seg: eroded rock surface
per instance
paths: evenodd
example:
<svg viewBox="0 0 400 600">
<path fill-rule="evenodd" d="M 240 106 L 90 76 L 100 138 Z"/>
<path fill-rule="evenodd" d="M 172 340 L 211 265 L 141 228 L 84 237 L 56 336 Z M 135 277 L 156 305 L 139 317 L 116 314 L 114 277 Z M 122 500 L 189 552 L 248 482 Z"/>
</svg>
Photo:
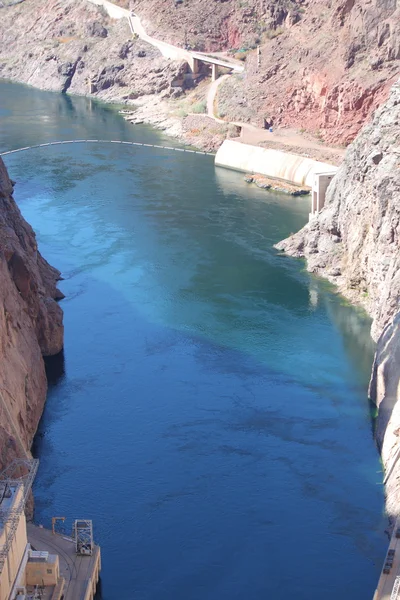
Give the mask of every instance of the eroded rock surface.
<svg viewBox="0 0 400 600">
<path fill-rule="evenodd" d="M 213 52 L 229 50 L 235 57 L 243 59 L 246 73 L 227 78 L 218 90 L 217 111 L 220 117 L 232 122 L 246 122 L 262 127 L 265 119 L 275 127 L 286 127 L 304 130 L 331 144 L 349 144 L 371 114 L 387 97 L 388 91 L 399 75 L 400 55 L 400 8 L 395 0 L 369 1 L 329 0 L 183 0 L 137 0 L 114 0 L 118 4 L 134 9 L 141 18 L 148 34 L 183 47 Z M 24 82 L 45 89 L 98 96 L 104 100 L 130 103 L 140 97 L 178 98 L 185 88 L 187 64 L 165 60 L 153 46 L 133 38 L 126 19 L 115 21 L 108 18 L 103 9 L 83 0 L 27 0 L 21 3 L 0 8 L 0 76 Z"/>
<path fill-rule="evenodd" d="M 362 304 L 373 318 L 372 335 L 377 342 L 377 349 L 371 378 L 369 394 L 379 408 L 376 429 L 376 438 L 381 451 L 386 475 L 387 507 L 390 515 L 400 514 L 400 407 L 400 270 L 400 81 L 392 89 L 388 100 L 349 148 L 342 164 L 328 189 L 325 209 L 298 233 L 278 244 L 278 248 L 293 256 L 306 258 L 308 269 L 325 277 L 339 286 L 340 291 L 353 301 Z"/>
<path fill-rule="evenodd" d="M 0 157 L 0 362 L 0 469 L 15 457 L 23 457 L 21 445 L 28 451 L 43 410 L 47 389 L 47 383 L 42 355 L 46 356 L 58 353 L 63 348 L 63 319 L 62 310 L 55 300 L 64 297 L 56 286 L 60 273 L 46 262 L 38 250 L 34 232 L 22 216 L 12 196 L 13 187 L 3 162 Z"/>
<path fill-rule="evenodd" d="M 370 385 L 369 394 L 378 407 L 378 416 L 376 426 L 376 438 L 385 468 L 385 476 L 387 503 L 387 509 L 390 516 L 400 515 L 400 384 L 400 313 L 397 313 L 392 322 L 387 325 L 378 341 Z"/>
<path fill-rule="evenodd" d="M 394 86 L 386 104 L 377 111 L 373 119 L 362 131 L 347 151 L 343 162 L 328 189 L 325 208 L 317 217 L 313 219 L 298 233 L 276 246 L 294 256 L 306 257 L 309 270 L 324 276 L 337 285 L 342 293 L 353 301 L 363 305 L 373 318 L 372 335 L 376 341 L 385 326 L 393 317 L 398 309 L 400 293 L 400 87 L 400 81 Z"/>
<path fill-rule="evenodd" d="M 111 20 L 102 9 L 84 0 L 30 0 L 20 4 L 2 8 L 0 15 L 0 77 L 23 82 L 42 89 L 80 94 L 95 95 L 106 101 L 124 102 L 142 96 L 155 94 L 168 96 L 171 92 L 171 82 L 181 77 L 182 63 L 165 60 L 155 48 L 137 39 L 133 40 L 127 19 Z"/>
</svg>

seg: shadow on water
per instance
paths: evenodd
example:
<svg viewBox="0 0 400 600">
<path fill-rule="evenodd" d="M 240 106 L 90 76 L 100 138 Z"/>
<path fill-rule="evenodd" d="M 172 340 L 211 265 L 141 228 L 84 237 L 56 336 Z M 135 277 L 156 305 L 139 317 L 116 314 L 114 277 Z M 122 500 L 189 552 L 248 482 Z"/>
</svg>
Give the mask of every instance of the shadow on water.
<svg viewBox="0 0 400 600">
<path fill-rule="evenodd" d="M 117 114 L 118 106 L 108 105 L 89 98 L 51 92 L 40 91 L 31 87 L 8 82 L 0 79 L 1 91 L 0 108 L 7 117 L 0 119 L 0 152 L 13 149 L 51 141 L 81 139 L 110 139 L 126 141 L 139 141 L 149 143 L 159 143 L 163 136 L 148 126 L 137 126 L 133 127 L 127 124 L 125 120 Z M 170 146 L 180 146 L 182 145 L 164 136 Z"/>
<path fill-rule="evenodd" d="M 58 354 L 51 356 L 45 357 L 44 361 L 45 365 L 46 374 L 49 387 L 54 387 L 58 384 L 62 382 L 65 377 L 65 361 L 64 350 L 61 350 Z"/>
<path fill-rule="evenodd" d="M 102 589 L 102 578 L 100 577 L 97 585 L 96 592 L 95 597 L 94 595 L 94 600 L 105 600 L 105 598 L 103 598 Z"/>
</svg>

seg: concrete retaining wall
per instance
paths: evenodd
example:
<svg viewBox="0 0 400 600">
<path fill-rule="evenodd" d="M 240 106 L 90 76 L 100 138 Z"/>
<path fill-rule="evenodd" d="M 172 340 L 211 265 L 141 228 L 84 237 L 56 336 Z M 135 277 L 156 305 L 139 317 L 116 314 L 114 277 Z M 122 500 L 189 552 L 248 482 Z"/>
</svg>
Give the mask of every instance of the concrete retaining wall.
<svg viewBox="0 0 400 600">
<path fill-rule="evenodd" d="M 215 165 L 224 167 L 243 172 L 256 173 L 290 182 L 299 185 L 313 187 L 314 175 L 318 173 L 336 173 L 337 167 L 329 164 L 316 161 L 311 159 L 280 151 L 253 146 L 229 140 L 225 140 L 215 156 Z"/>
</svg>

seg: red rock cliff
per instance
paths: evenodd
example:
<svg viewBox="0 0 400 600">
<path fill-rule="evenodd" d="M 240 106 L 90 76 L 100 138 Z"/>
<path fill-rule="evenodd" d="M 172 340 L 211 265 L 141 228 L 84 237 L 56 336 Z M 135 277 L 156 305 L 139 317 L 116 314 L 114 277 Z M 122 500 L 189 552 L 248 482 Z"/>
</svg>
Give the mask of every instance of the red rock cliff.
<svg viewBox="0 0 400 600">
<path fill-rule="evenodd" d="M 22 457 L 21 445 L 29 449 L 44 407 L 47 389 L 47 383 L 42 355 L 46 356 L 58 353 L 63 348 L 63 312 L 54 299 L 63 297 L 56 287 L 60 273 L 48 264 L 38 251 L 35 235 L 32 229 L 22 216 L 12 196 L 13 186 L 3 162 L 0 157 L 0 365 L 0 469 L 17 456 Z"/>
</svg>

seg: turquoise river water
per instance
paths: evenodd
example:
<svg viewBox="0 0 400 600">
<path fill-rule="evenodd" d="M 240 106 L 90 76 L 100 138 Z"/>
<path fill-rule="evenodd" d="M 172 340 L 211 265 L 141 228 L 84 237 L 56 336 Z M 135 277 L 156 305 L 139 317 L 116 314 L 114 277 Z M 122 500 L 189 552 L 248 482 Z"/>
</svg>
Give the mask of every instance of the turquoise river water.
<svg viewBox="0 0 400 600">
<path fill-rule="evenodd" d="M 304 270 L 304 263 L 278 255 L 272 244 L 300 228 L 308 220 L 309 198 L 292 199 L 248 186 L 240 174 L 213 167 L 213 157 L 147 148 L 91 144 L 36 149 L 4 157 L 11 177 L 16 180 L 15 197 L 26 219 L 34 226 L 43 255 L 63 272 L 65 352 L 49 361 L 50 392 L 33 450 L 41 462 L 34 488 L 37 522 L 49 526 L 52 515 L 93 518 L 96 540 L 101 544 L 103 557 L 102 584 L 98 596 L 104 600 L 246 600 L 295 598 L 299 600 L 365 600 L 373 596 L 386 547 L 381 466 L 373 441 L 371 416 L 366 393 L 373 352 L 368 319 Z M 171 141 L 149 127 L 128 125 L 114 110 L 83 98 L 73 98 L 3 82 L 0 86 L 0 151 L 56 140 L 84 138 L 117 139 L 171 145 Z"/>
</svg>

